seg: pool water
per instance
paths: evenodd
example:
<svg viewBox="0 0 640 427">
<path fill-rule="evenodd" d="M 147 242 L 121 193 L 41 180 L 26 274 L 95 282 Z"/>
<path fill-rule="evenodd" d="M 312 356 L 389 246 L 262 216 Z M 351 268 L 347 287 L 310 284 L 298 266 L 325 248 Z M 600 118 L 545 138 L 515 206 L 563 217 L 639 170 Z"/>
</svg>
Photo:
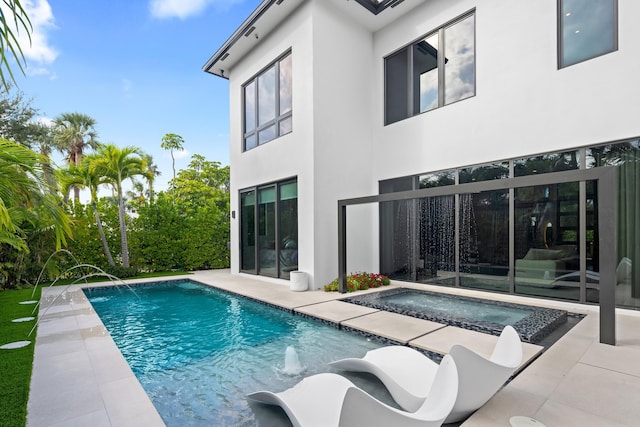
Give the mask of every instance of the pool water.
<svg viewBox="0 0 640 427">
<path fill-rule="evenodd" d="M 327 364 L 331 361 L 346 357 L 362 357 L 365 353 L 381 344 L 336 328 L 190 281 L 173 281 L 135 287 L 135 292 L 114 288 L 86 289 L 85 293 L 160 414 L 167 426 L 276 426 L 289 425 L 286 415 L 278 408 L 246 402 L 246 394 L 259 390 L 281 391 L 298 383 L 304 376 L 331 371 Z M 380 385 L 377 390 L 367 389 L 373 394 L 386 392 Z M 298 355 L 285 363 L 288 353 Z"/>
<path fill-rule="evenodd" d="M 379 292 L 346 298 L 344 301 L 369 307 L 419 318 L 443 324 L 495 335 L 499 335 L 506 325 L 511 325 L 516 329 L 523 340 L 532 343 L 537 343 L 567 322 L 568 311 L 468 297 L 431 292 L 423 290 L 404 288 L 396 288 Z"/>
<path fill-rule="evenodd" d="M 453 316 L 498 324 L 502 326 L 512 325 L 530 315 L 534 311 L 531 309 L 516 307 L 506 307 L 480 303 L 476 301 L 449 298 L 439 295 L 414 292 L 409 292 L 381 298 L 388 303 L 402 305 L 411 309 L 421 309 L 428 306 L 432 312 L 447 316 Z"/>
</svg>

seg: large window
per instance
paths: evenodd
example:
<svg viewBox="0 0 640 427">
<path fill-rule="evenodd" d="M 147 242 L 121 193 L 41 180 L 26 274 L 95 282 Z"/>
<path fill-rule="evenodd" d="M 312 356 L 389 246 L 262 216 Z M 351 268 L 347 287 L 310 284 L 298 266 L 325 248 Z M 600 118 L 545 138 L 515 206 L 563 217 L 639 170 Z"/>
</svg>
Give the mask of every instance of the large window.
<svg viewBox="0 0 640 427">
<path fill-rule="evenodd" d="M 484 164 L 427 174 L 396 178 L 379 182 L 379 194 L 461 185 L 472 186 L 473 192 L 380 202 L 380 272 L 395 279 L 512 293 L 591 303 L 599 303 L 602 286 L 615 286 L 616 306 L 640 309 L 640 219 L 640 138 L 630 140 Z M 617 203 L 608 203 L 609 209 L 615 204 L 617 235 L 600 236 L 600 225 L 611 223 L 613 214 L 606 214 L 603 219 L 597 205 L 609 194 L 599 194 L 598 183 L 579 172 L 598 167 L 616 167 Z M 611 247 L 607 246 L 607 252 L 601 251 L 601 245 L 611 243 L 614 238 L 617 248 L 615 283 L 600 283 L 601 264 L 612 255 Z M 553 177 L 570 171 L 577 179 L 567 182 Z M 509 183 L 497 184 L 494 180 L 517 179 L 520 185 L 509 188 Z"/>
<path fill-rule="evenodd" d="M 558 0 L 559 55 L 559 68 L 565 67 L 574 64 L 617 50 L 617 0 Z"/>
<path fill-rule="evenodd" d="M 244 126 L 244 151 L 249 150 L 263 144 L 292 131 L 292 63 L 291 54 L 289 53 L 280 58 L 243 86 L 244 110 L 243 118 Z"/>
<path fill-rule="evenodd" d="M 241 207 L 240 220 L 241 271 L 266 276 L 288 279 L 291 271 L 298 269 L 298 233 L 297 180 L 270 184 L 245 190 L 240 193 Z"/>
<path fill-rule="evenodd" d="M 390 55 L 385 58 L 385 124 L 390 124 L 407 118 L 475 95 L 475 14 L 470 13 Z"/>
</svg>

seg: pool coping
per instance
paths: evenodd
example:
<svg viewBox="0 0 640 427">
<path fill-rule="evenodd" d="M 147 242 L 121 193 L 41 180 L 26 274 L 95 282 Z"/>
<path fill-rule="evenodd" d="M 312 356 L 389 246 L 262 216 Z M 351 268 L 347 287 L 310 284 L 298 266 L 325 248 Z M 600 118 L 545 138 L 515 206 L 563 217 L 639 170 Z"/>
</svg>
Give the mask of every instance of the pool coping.
<svg viewBox="0 0 640 427">
<path fill-rule="evenodd" d="M 165 425 L 84 295 L 80 288 L 113 285 L 104 283 L 43 289 L 42 306 L 34 357 L 34 364 L 28 408 L 27 426 L 137 426 L 143 424 L 151 427 Z M 317 292 L 291 292 L 288 287 L 239 275 L 231 275 L 228 270 L 211 271 L 176 277 L 132 280 L 126 283 L 143 283 L 182 279 L 188 279 L 280 307 L 300 315 L 338 319 L 340 324 L 367 333 L 376 317 L 384 316 L 378 311 L 350 314 L 342 304 L 353 305 L 339 300 L 345 295 Z M 527 349 L 531 363 L 510 383 L 495 397 L 462 425 L 505 425 L 505 416 L 516 409 L 519 415 L 535 416 L 549 405 L 534 398 L 536 405 L 513 406 L 512 390 L 526 389 L 530 371 L 539 377 L 539 365 L 547 366 L 546 359 L 558 357 L 555 349 L 585 334 L 585 327 L 589 331 L 587 343 L 597 348 L 597 329 L 594 337 L 592 331 L 597 314 L 595 308 L 569 304 L 575 310 L 588 316 L 548 351 L 541 355 L 535 347 Z M 457 327 L 436 328 L 428 334 L 399 341 L 428 351 L 445 352 L 452 339 L 468 341 L 468 337 Z M 492 348 L 491 342 L 478 343 L 477 352 L 487 352 Z M 67 291 L 45 313 L 43 307 L 63 291 Z M 565 370 L 552 379 L 560 383 L 566 375 Z M 554 301 L 542 301 L 547 306 L 567 306 Z M 601 420 L 603 416 L 590 414 L 583 419 Z M 541 301 L 527 298 L 525 301 L 537 306 Z M 640 373 L 633 372 L 631 377 L 640 383 Z M 470 294 L 456 289 L 448 293 Z M 606 346 L 608 350 L 620 350 L 620 347 Z M 574 360 L 569 367 L 579 365 L 579 360 Z M 317 313 L 326 308 L 323 316 Z"/>
</svg>

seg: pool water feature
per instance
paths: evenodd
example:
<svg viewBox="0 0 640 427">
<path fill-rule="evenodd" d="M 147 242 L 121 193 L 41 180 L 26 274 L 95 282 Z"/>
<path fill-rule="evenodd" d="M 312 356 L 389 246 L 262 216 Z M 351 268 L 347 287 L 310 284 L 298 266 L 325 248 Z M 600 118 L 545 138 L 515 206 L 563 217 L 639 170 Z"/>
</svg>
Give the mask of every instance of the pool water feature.
<svg viewBox="0 0 640 427">
<path fill-rule="evenodd" d="M 116 287 L 84 289 L 87 296 L 167 426 L 277 426 L 290 425 L 285 413 L 278 408 L 246 402 L 246 394 L 259 390 L 281 391 L 298 383 L 303 377 L 333 370 L 327 366 L 330 361 L 346 357 L 362 357 L 367 351 L 378 347 L 382 344 L 310 319 L 191 281 L 171 281 L 135 286 L 135 293 L 123 291 Z M 389 401 L 388 395 L 383 386 L 361 376 L 349 377 L 376 397 Z"/>
<path fill-rule="evenodd" d="M 532 343 L 537 343 L 567 321 L 567 311 L 559 310 L 446 294 L 406 288 L 398 288 L 345 299 L 346 302 L 397 313 L 489 334 L 499 335 L 505 325 L 512 325 L 518 332 L 523 340 Z"/>
</svg>

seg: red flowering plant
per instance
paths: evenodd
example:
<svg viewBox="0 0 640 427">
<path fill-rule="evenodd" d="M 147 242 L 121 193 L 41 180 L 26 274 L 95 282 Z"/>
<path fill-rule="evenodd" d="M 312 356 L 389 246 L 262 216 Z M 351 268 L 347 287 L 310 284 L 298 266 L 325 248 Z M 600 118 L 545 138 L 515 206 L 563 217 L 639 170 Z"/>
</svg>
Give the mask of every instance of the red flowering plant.
<svg viewBox="0 0 640 427">
<path fill-rule="evenodd" d="M 352 292 L 360 290 L 366 290 L 370 288 L 377 288 L 381 286 L 386 286 L 390 284 L 389 278 L 385 275 L 372 273 L 361 272 L 347 276 L 347 292 Z M 336 279 L 324 287 L 325 292 L 338 291 L 338 279 Z"/>
</svg>

